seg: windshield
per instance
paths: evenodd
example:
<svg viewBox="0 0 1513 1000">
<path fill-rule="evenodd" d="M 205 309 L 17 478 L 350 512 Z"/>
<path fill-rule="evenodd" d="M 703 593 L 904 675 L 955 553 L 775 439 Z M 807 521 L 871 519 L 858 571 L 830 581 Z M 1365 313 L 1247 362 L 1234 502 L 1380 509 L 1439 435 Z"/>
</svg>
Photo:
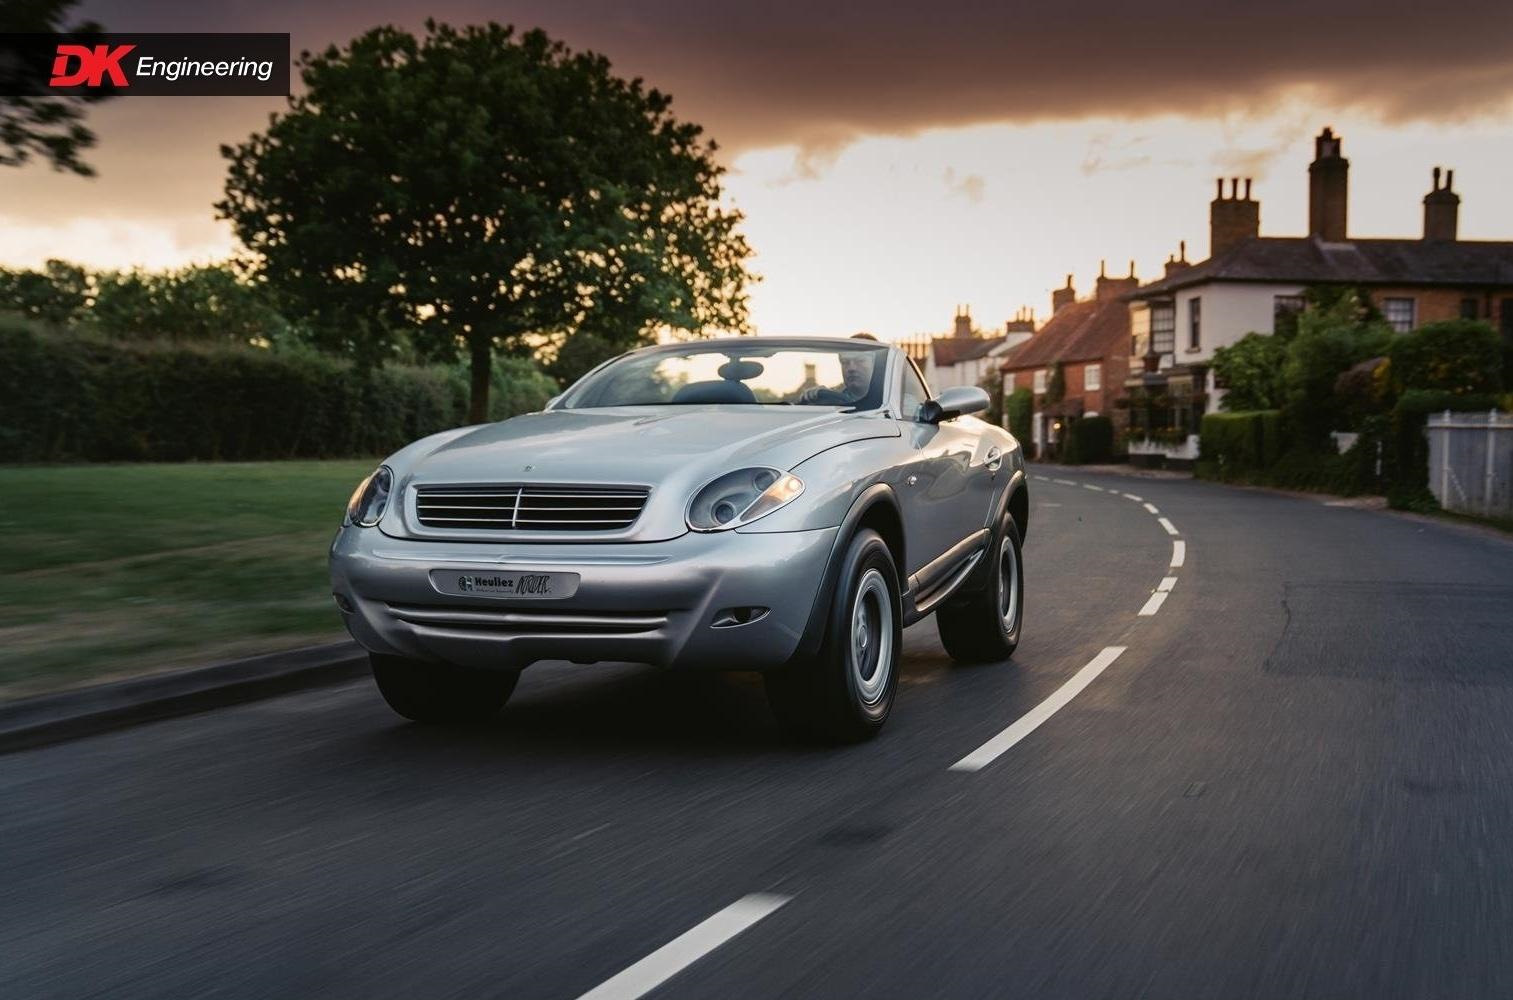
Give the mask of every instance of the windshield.
<svg viewBox="0 0 1513 1000">
<path fill-rule="evenodd" d="M 561 408 L 696 404 L 839 406 L 854 409 L 872 409 L 882 406 L 886 351 L 883 345 L 864 342 L 842 342 L 832 346 L 765 346 L 755 337 L 750 344 L 689 345 L 673 350 L 655 351 L 623 358 L 587 377 L 564 396 Z"/>
</svg>

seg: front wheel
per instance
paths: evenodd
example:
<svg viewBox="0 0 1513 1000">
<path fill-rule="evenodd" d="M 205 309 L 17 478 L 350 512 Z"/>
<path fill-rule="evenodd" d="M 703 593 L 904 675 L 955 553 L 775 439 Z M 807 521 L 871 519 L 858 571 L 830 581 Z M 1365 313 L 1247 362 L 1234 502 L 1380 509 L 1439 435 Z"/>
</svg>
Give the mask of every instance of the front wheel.
<svg viewBox="0 0 1513 1000">
<path fill-rule="evenodd" d="M 902 622 L 897 571 L 888 546 L 876 532 L 865 528 L 854 537 L 846 554 L 831 603 L 824 641 L 817 657 L 765 673 L 764 680 L 769 702 L 778 718 L 791 727 L 829 742 L 854 742 L 874 736 L 886 721 L 895 695 L 902 638 Z"/>
<path fill-rule="evenodd" d="M 427 662 L 395 656 L 370 653 L 370 663 L 376 684 L 388 705 L 401 716 L 422 723 L 451 723 L 484 721 L 496 714 L 512 693 L 518 679 L 518 672 L 477 670 L 444 663 Z"/>
<path fill-rule="evenodd" d="M 987 587 L 957 603 L 947 603 L 936 612 L 937 628 L 942 645 L 955 661 L 967 663 L 1001 661 L 1011 657 L 1018 645 L 1023 617 L 1024 591 L 1022 552 L 1019 534 L 1013 518 L 1005 513 L 1002 527 L 996 540 L 996 548 L 991 551 L 993 579 Z"/>
</svg>

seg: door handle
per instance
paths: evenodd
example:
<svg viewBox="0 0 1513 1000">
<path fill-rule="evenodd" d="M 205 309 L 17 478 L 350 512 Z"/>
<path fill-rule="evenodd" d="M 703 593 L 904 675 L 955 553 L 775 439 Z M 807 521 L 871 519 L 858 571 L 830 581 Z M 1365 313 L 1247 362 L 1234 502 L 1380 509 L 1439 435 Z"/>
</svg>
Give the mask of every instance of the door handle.
<svg viewBox="0 0 1513 1000">
<path fill-rule="evenodd" d="M 912 486 L 916 485 L 918 481 L 918 476 L 911 474 L 906 476 L 905 481 L 907 485 Z"/>
<path fill-rule="evenodd" d="M 996 474 L 1000 467 L 1002 462 L 1002 450 L 995 446 L 990 448 L 987 454 L 987 460 L 985 464 L 990 471 Z"/>
</svg>

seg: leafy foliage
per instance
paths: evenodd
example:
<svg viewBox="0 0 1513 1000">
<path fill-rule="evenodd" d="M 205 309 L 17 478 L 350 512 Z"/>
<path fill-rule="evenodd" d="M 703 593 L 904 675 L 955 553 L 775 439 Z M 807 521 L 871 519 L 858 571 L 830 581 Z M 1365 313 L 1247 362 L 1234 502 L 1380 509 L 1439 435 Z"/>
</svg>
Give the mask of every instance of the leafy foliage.
<svg viewBox="0 0 1513 1000">
<path fill-rule="evenodd" d="M 1288 344 L 1282 373 L 1286 386 L 1285 410 L 1302 446 L 1322 446 L 1331 430 L 1344 428 L 1345 405 L 1333 392 L 1340 375 L 1358 363 L 1383 355 L 1392 339 L 1392 331 L 1369 304 L 1353 291 L 1346 290 L 1324 305 L 1308 309 L 1298 317 L 1298 331 Z"/>
<path fill-rule="evenodd" d="M 1029 388 L 1018 388 L 1005 397 L 1004 405 L 1011 434 L 1020 441 L 1027 451 L 1032 445 L 1033 393 Z"/>
<path fill-rule="evenodd" d="M 13 320 L 0 326 L 0 462 L 234 460 L 382 455 L 414 439 L 464 423 L 469 383 L 458 368 L 392 366 L 371 370 L 310 351 L 276 351 L 246 347 L 110 341 L 39 333 Z M 519 358 L 493 372 L 495 419 L 540 407 L 556 385 Z"/>
<path fill-rule="evenodd" d="M 24 34 L 91 33 L 102 31 L 101 25 L 88 21 L 69 26 L 65 18 L 79 0 L 28 0 L 4 5 L 4 32 L 0 37 L 0 166 L 21 166 L 38 156 L 55 169 L 92 177 L 95 172 L 81 157 L 81 153 L 95 144 L 95 136 L 83 123 L 86 104 L 104 99 L 104 95 L 62 96 L 38 87 L 36 80 L 45 80 L 50 63 L 37 64 L 51 57 L 38 46 L 24 44 Z"/>
<path fill-rule="evenodd" d="M 1502 347 L 1497 335 L 1487 323 L 1471 320 L 1452 320 L 1428 324 L 1395 339 L 1390 350 L 1392 380 L 1399 390 L 1423 389 L 1468 394 L 1495 394 L 1502 390 L 1504 381 Z"/>
<path fill-rule="evenodd" d="M 137 340 L 165 339 L 176 342 L 254 344 L 295 340 L 298 332 L 276 309 L 266 289 L 247 280 L 229 263 L 194 265 L 176 270 L 155 272 L 141 270 L 91 272 L 68 262 L 51 260 L 42 271 L 0 269 L 0 312 L 10 312 L 55 328 L 78 327 L 107 338 Z"/>
<path fill-rule="evenodd" d="M 303 91 L 266 131 L 221 152 L 230 162 L 225 197 L 216 207 L 258 259 L 261 272 L 326 341 L 366 358 L 382 357 L 396 330 L 409 329 L 422 353 L 439 358 L 464 353 L 470 364 L 472 417 L 485 414 L 491 355 L 563 347 L 570 332 L 583 331 L 623 351 L 662 326 L 694 332 L 746 328 L 749 248 L 737 228 L 742 216 L 719 205 L 721 169 L 699 127 L 673 118 L 668 95 L 613 75 L 604 56 L 572 51 L 539 31 L 520 33 L 495 23 L 458 29 L 428 21 L 422 38 L 391 26 L 374 29 L 345 46 L 300 57 Z M 564 375 L 579 369 L 595 351 L 569 351 L 560 364 Z"/>
<path fill-rule="evenodd" d="M 1282 373 L 1288 342 L 1279 334 L 1248 333 L 1234 344 L 1217 348 L 1214 353 L 1213 367 L 1216 374 L 1227 388 L 1221 407 L 1229 411 L 1253 411 L 1279 408 L 1285 400 L 1285 386 Z"/>
<path fill-rule="evenodd" d="M 1062 440 L 1062 461 L 1068 464 L 1095 464 L 1109 461 L 1113 452 L 1114 434 L 1113 424 L 1110 418 L 1100 415 L 1075 418 L 1065 421 Z"/>
<path fill-rule="evenodd" d="M 58 260 L 48 260 L 43 271 L 0 269 L 0 311 L 10 312 L 55 327 L 67 325 L 83 315 L 89 300 L 89 277 L 81 267 Z"/>
</svg>

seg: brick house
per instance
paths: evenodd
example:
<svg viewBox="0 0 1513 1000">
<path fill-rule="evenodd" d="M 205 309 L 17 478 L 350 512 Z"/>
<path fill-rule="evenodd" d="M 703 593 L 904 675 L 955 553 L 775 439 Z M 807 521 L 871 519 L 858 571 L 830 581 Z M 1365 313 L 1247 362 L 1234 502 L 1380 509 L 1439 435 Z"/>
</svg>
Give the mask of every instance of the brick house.
<svg viewBox="0 0 1513 1000">
<path fill-rule="evenodd" d="M 1349 161 L 1342 156 L 1342 139 L 1326 127 L 1315 140 L 1315 157 L 1309 168 L 1309 234 L 1301 237 L 1261 237 L 1260 207 L 1247 180 L 1220 181 L 1210 208 L 1210 258 L 1197 263 L 1187 263 L 1185 251 L 1167 262 L 1164 276 L 1129 295 L 1131 371 L 1126 387 L 1130 394 L 1131 460 L 1143 464 L 1188 463 L 1196 457 L 1198 423 L 1203 411 L 1215 409 L 1224 394 L 1211 369 L 1214 352 L 1251 332 L 1272 333 L 1302 307 L 1304 290 L 1314 285 L 1347 285 L 1365 288 L 1395 330 L 1406 331 L 1428 322 L 1464 317 L 1489 321 L 1513 342 L 1513 241 L 1466 241 L 1458 238 L 1459 195 L 1453 189 L 1453 175 L 1433 169 L 1432 190 L 1423 198 L 1424 230 L 1420 238 L 1356 239 L 1347 234 Z"/>
<path fill-rule="evenodd" d="M 1130 361 L 1130 309 L 1125 297 L 1139 287 L 1132 262 L 1130 276 L 1112 279 L 1100 270 L 1092 299 L 1078 301 L 1070 274 L 1064 287 L 1053 292 L 1053 314 L 1028 340 L 1008 353 L 1000 365 L 1005 395 L 1020 388 L 1030 389 L 1035 399 L 1031 445 L 1038 456 L 1054 451 L 1064 419 L 1104 414 L 1113 418 L 1118 429 L 1124 414 L 1115 408 L 1115 401 L 1122 395 Z M 1047 402 L 1047 393 L 1058 365 L 1064 382 L 1064 395 L 1057 402 Z"/>
</svg>

